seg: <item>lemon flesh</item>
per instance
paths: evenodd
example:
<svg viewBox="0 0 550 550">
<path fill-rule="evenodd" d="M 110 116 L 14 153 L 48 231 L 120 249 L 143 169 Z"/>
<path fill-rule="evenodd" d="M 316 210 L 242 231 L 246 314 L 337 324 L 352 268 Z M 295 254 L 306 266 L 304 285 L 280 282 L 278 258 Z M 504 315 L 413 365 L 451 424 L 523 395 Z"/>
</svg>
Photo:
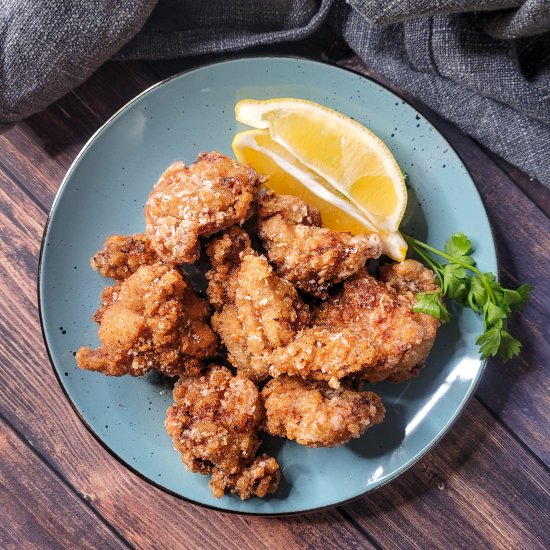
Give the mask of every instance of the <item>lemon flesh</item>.
<svg viewBox="0 0 550 550">
<path fill-rule="evenodd" d="M 343 197 L 325 180 L 309 169 L 281 145 L 272 140 L 267 130 L 250 130 L 236 134 L 232 146 L 237 160 L 252 167 L 258 172 L 267 176 L 266 186 L 277 193 L 299 196 L 307 203 L 319 209 L 325 227 L 339 231 L 346 231 L 356 235 L 377 232 L 380 236 L 385 254 L 399 261 L 405 258 L 407 246 L 399 232 L 388 232 L 373 225 L 356 207 Z"/>
<path fill-rule="evenodd" d="M 389 148 L 372 132 L 357 122 L 331 109 L 307 100 L 288 98 L 261 101 L 248 99 L 238 102 L 235 108 L 237 120 L 255 128 L 268 130 L 271 138 L 290 152 L 305 166 L 320 176 L 350 201 L 372 225 L 390 233 L 397 231 L 406 207 L 407 194 L 403 175 Z"/>
</svg>

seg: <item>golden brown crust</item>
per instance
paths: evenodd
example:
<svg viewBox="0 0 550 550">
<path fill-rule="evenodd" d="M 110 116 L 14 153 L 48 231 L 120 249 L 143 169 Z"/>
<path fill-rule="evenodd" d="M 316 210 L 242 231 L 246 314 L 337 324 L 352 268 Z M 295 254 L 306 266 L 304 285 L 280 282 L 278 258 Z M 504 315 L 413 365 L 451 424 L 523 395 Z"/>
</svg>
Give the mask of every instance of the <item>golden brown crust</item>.
<svg viewBox="0 0 550 550">
<path fill-rule="evenodd" d="M 163 261 L 175 264 L 195 262 L 199 256 L 199 236 L 208 236 L 233 225 L 243 223 L 250 214 L 253 199 L 257 188 L 263 180 L 252 168 L 238 164 L 228 157 L 218 152 L 201 153 L 196 162 L 187 167 L 181 160 L 173 164 L 163 173 L 150 195 L 145 208 L 146 232 L 152 247 Z"/>
<path fill-rule="evenodd" d="M 281 477 L 280 468 L 275 459 L 264 454 L 255 458 L 253 463 L 236 474 L 229 474 L 218 468 L 214 468 L 209 486 L 216 499 L 222 497 L 226 491 L 240 496 L 241 500 L 245 500 L 254 496 L 261 498 L 265 497 L 269 493 L 273 493 L 277 490 Z"/>
<path fill-rule="evenodd" d="M 212 242 L 207 250 L 212 260 L 212 269 L 207 275 L 210 282 L 207 294 L 218 310 L 212 317 L 212 326 L 219 335 L 227 348 L 229 361 L 245 375 L 257 382 L 266 378 L 268 374 L 268 356 L 276 348 L 287 345 L 294 337 L 299 328 L 306 325 L 309 320 L 309 311 L 291 284 L 277 276 L 265 258 L 251 249 L 248 237 L 241 229 L 234 228 Z"/>
<path fill-rule="evenodd" d="M 181 454 L 183 461 L 189 469 L 195 472 L 210 473 L 215 466 L 230 474 L 236 473 L 252 459 L 260 443 L 258 431 L 263 415 L 263 408 L 256 385 L 244 377 L 234 377 L 227 368 L 211 364 L 206 373 L 197 378 L 185 376 L 180 378 L 173 390 L 174 404 L 168 409 L 165 426 L 174 443 L 175 447 Z"/>
<path fill-rule="evenodd" d="M 98 271 L 101 275 L 121 281 L 127 278 L 136 271 L 141 265 L 151 265 L 157 262 L 158 258 L 156 254 L 151 248 L 145 234 L 133 234 L 131 235 L 112 235 L 105 240 L 104 247 L 91 260 L 91 265 L 94 270 Z"/>
<path fill-rule="evenodd" d="M 368 428 L 383 421 L 385 411 L 379 396 L 371 392 L 363 391 L 354 391 L 348 388 L 331 389 L 325 381 L 305 380 L 299 377 L 290 377 L 283 375 L 268 382 L 261 392 L 266 411 L 265 430 L 272 435 L 284 437 L 310 447 L 333 447 L 347 443 L 350 439 L 359 437 Z"/>
<path fill-rule="evenodd" d="M 347 278 L 364 266 L 367 259 L 380 257 L 381 251 L 381 241 L 377 234 L 353 236 L 349 233 L 335 231 L 321 227 L 322 221 L 319 211 L 297 197 L 288 195 L 277 195 L 271 192 L 265 192 L 258 197 L 259 215 L 259 235 L 266 250 L 269 260 L 276 265 L 277 274 L 290 282 L 300 289 L 320 298 L 326 298 L 329 287 Z"/>
<path fill-rule="evenodd" d="M 258 390 L 252 382 L 243 376 L 233 376 L 227 368 L 211 364 L 201 377 L 180 377 L 173 390 L 174 403 L 167 411 L 165 426 L 184 462 L 191 471 L 206 474 L 213 473 L 210 487 L 215 497 L 220 498 L 226 490 L 238 493 L 243 500 L 254 495 L 261 496 L 276 490 L 279 479 L 279 467 L 275 460 L 264 455 L 253 460 L 260 442 L 258 431 L 263 418 L 263 407 Z"/>
<path fill-rule="evenodd" d="M 216 354 L 219 342 L 209 325 L 210 309 L 207 303 L 196 295 L 189 282 L 180 272 L 163 264 L 158 263 L 150 266 L 142 266 L 130 277 L 103 292 L 101 305 L 93 318 L 100 324 L 98 333 L 101 345 L 97 350 L 81 347 L 76 356 L 79 367 L 88 370 L 99 371 L 112 376 L 130 375 L 140 376 L 151 370 L 157 370 L 171 376 L 190 372 L 199 374 L 203 360 Z"/>
<path fill-rule="evenodd" d="M 246 256 L 256 254 L 252 248 L 250 239 L 247 233 L 239 227 L 234 226 L 227 230 L 219 237 L 211 241 L 207 248 L 207 253 L 211 260 L 212 269 L 206 275 L 209 282 L 207 293 L 210 303 L 216 310 L 221 311 L 226 304 L 234 303 L 237 288 L 238 274 L 242 260 Z"/>
<path fill-rule="evenodd" d="M 435 281 L 435 276 L 433 271 L 427 268 L 419 262 L 414 260 L 407 260 L 402 262 L 389 264 L 385 265 L 380 268 L 380 280 L 384 282 L 402 295 L 407 295 L 408 300 L 414 303 L 415 299 L 415 294 L 421 292 L 431 292 L 436 291 L 438 287 Z"/>
<path fill-rule="evenodd" d="M 433 344 L 440 321 L 428 315 L 413 313 L 412 308 L 415 302 L 415 293 L 410 288 L 432 292 L 436 287 L 433 273 L 414 260 L 406 260 L 402 263 L 389 265 L 382 270 L 382 281 L 378 281 L 364 269 L 344 282 L 344 290 L 324 301 L 314 312 L 311 326 L 301 330 L 296 339 L 284 348 L 276 349 L 271 357 L 270 373 L 275 376 L 285 373 L 309 378 L 328 380 L 332 386 L 337 387 L 339 379 L 353 374 L 371 382 L 377 382 L 387 379 L 399 381 L 417 374 L 419 365 L 423 363 Z"/>
</svg>

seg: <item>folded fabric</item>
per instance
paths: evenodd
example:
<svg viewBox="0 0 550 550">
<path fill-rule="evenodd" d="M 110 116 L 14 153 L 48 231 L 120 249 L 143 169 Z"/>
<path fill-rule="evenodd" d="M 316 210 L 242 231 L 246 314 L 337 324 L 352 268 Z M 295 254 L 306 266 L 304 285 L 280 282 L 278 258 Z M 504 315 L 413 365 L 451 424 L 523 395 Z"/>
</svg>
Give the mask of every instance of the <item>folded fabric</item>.
<svg viewBox="0 0 550 550">
<path fill-rule="evenodd" d="M 550 187 L 550 33 L 528 36 L 544 26 L 550 30 L 550 2 L 528 1 L 512 12 L 484 13 L 439 13 L 430 17 L 410 19 L 411 14 L 403 11 L 389 13 L 381 7 L 375 11 L 370 0 L 350 0 L 351 9 L 338 9 L 335 24 L 347 42 L 369 66 L 452 121 L 465 132 L 546 185 Z M 454 2 L 432 2 L 448 8 L 475 4 L 494 5 L 498 2 L 469 2 L 458 0 Z M 380 26 L 369 20 L 387 22 L 391 16 L 404 22 Z M 398 3 L 404 5 L 424 3 L 419 1 Z M 544 2 L 547 10 L 541 10 Z"/>
<path fill-rule="evenodd" d="M 475 138 L 546 185 L 550 183 L 550 0 L 410 0 L 403 2 L 372 0 L 204 0 L 199 3 L 189 0 L 96 0 L 60 2 L 56 0 L 4 0 L 0 7 L 0 128 L 4 128 L 44 108 L 83 81 L 107 59 L 159 59 L 218 52 L 237 52 L 253 46 L 303 39 L 324 24 L 331 24 L 352 48 L 377 72 L 423 101 Z"/>
</svg>

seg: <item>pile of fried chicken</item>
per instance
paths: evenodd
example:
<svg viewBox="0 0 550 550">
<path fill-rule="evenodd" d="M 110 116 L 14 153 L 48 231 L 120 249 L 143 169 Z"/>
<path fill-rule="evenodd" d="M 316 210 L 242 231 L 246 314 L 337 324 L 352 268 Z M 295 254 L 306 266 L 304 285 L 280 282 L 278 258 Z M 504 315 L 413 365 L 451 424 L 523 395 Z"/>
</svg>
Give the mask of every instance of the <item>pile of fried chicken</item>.
<svg viewBox="0 0 550 550">
<path fill-rule="evenodd" d="M 98 349 L 80 348 L 76 357 L 79 367 L 113 376 L 140 376 L 152 370 L 178 378 L 164 425 L 190 471 L 211 475 L 210 487 L 216 498 L 228 491 L 246 499 L 276 491 L 280 478 L 280 467 L 274 458 L 258 452 L 261 430 L 314 448 L 342 445 L 384 419 L 385 410 L 378 395 L 361 389 L 361 382 L 402 381 L 415 377 L 432 347 L 439 322 L 431 316 L 412 312 L 416 293 L 437 290 L 433 272 L 412 260 L 381 266 L 378 278 L 366 271 L 366 260 L 380 257 L 381 245 L 378 234 L 353 235 L 323 228 L 319 211 L 295 196 L 277 195 L 261 188 L 266 178 L 218 152 L 204 153 L 190 167 L 179 161 L 168 167 L 153 189 L 145 206 L 146 234 L 108 237 L 102 250 L 91 259 L 93 268 L 116 282 L 103 291 L 100 307 L 95 314 L 101 344 Z M 184 268 L 197 261 L 204 246 L 211 263 L 205 300 L 194 290 Z M 254 248 L 249 234 L 240 226 L 257 212 L 256 235 L 261 243 Z"/>
</svg>

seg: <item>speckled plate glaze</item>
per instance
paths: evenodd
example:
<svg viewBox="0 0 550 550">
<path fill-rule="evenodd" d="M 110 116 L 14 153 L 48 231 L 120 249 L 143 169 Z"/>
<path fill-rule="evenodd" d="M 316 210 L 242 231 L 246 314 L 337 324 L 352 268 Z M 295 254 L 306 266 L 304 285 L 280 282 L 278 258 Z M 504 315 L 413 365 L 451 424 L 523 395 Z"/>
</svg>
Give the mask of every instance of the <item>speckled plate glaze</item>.
<svg viewBox="0 0 550 550">
<path fill-rule="evenodd" d="M 456 311 L 454 320 L 441 329 L 427 365 L 417 379 L 399 385 L 379 384 L 375 389 L 382 397 L 387 410 L 386 420 L 346 446 L 332 449 L 311 449 L 278 439 L 266 440 L 264 447 L 275 455 L 282 468 L 283 480 L 276 495 L 242 502 L 235 495 L 216 500 L 208 490 L 208 477 L 187 472 L 163 427 L 165 412 L 171 401 L 171 384 L 157 376 L 113 378 L 77 369 L 74 354 L 81 345 L 98 345 L 97 328 L 91 317 L 97 307 L 101 291 L 109 282 L 90 269 L 89 260 L 109 234 L 144 231 L 143 205 L 159 174 L 175 160 L 193 161 L 201 151 L 219 150 L 230 155 L 232 136 L 242 129 L 235 121 L 233 107 L 242 98 L 298 97 L 320 102 L 358 120 L 374 131 L 390 148 L 408 177 L 419 204 L 407 221 L 405 229 L 439 247 L 456 230 L 472 235 L 479 267 L 484 271 L 497 271 L 494 243 L 485 210 L 470 176 L 451 146 L 423 116 L 392 92 L 362 76 L 334 66 L 293 58 L 260 57 L 225 61 L 192 70 L 150 88 L 119 111 L 89 140 L 67 173 L 53 205 L 43 241 L 39 278 L 39 302 L 45 341 L 58 379 L 82 421 L 113 455 L 139 475 L 159 487 L 192 502 L 225 511 L 278 515 L 303 512 L 339 504 L 369 492 L 398 476 L 435 445 L 460 413 L 480 378 L 484 366 L 475 347 L 475 337 L 482 331 L 482 321 L 469 311 Z"/>
</svg>

